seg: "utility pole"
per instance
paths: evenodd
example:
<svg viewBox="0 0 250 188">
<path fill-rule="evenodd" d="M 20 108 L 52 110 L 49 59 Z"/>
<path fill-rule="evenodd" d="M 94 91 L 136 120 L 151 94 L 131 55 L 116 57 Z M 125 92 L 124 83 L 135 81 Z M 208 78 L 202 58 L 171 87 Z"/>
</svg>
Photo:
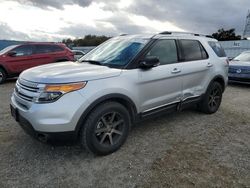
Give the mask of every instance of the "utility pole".
<svg viewBox="0 0 250 188">
<path fill-rule="evenodd" d="M 248 15 L 247 13 L 245 28 L 243 34 L 243 38 L 249 38 L 250 36 L 250 12 L 248 9 Z"/>
</svg>

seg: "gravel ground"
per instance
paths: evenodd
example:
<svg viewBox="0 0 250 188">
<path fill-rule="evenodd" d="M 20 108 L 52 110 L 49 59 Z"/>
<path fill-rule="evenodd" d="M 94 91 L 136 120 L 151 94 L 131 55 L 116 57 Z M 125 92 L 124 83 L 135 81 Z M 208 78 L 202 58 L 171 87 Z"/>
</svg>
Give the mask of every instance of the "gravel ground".
<svg viewBox="0 0 250 188">
<path fill-rule="evenodd" d="M 9 105 L 10 96 L 13 89 L 15 80 L 8 82 L 0 87 L 0 187 L 106 187 L 250 187 L 250 87 L 233 85 L 229 86 L 225 92 L 221 108 L 216 114 L 206 115 L 190 110 L 157 118 L 141 123 L 132 130 L 126 143 L 120 150 L 113 154 L 103 157 L 97 157 L 87 153 L 77 145 L 67 145 L 55 146 L 43 144 L 33 139 L 24 132 L 10 116 Z"/>
</svg>

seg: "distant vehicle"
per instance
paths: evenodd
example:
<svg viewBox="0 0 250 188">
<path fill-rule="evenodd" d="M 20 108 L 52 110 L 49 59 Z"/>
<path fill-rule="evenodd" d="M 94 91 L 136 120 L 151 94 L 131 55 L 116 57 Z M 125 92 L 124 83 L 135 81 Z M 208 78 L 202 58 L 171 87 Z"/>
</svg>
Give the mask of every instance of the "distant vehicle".
<svg viewBox="0 0 250 188">
<path fill-rule="evenodd" d="M 0 51 L 0 85 L 8 78 L 17 76 L 23 71 L 29 68 L 37 66 L 55 62 L 70 61 L 74 60 L 74 56 L 73 52 L 69 49 L 62 43 L 28 43 L 24 44 L 18 45 L 13 45 L 6 48 Z"/>
<path fill-rule="evenodd" d="M 80 50 L 72 50 L 72 51 L 74 54 L 74 59 L 77 60 L 84 56 L 86 53 Z"/>
<path fill-rule="evenodd" d="M 227 84 L 228 76 L 228 60 L 223 49 L 219 44 L 217 40 L 196 34 L 184 33 L 164 32 L 156 35 L 131 35 L 115 37 L 103 43 L 88 53 L 76 62 L 65 62 L 57 64 L 46 65 L 30 69 L 22 73 L 16 83 L 15 89 L 11 98 L 11 113 L 15 120 L 29 133 L 42 141 L 46 141 L 55 137 L 78 139 L 87 150 L 99 155 L 107 155 L 119 149 L 124 143 L 132 125 L 144 119 L 167 112 L 179 111 L 193 105 L 197 106 L 200 111 L 209 114 L 215 113 L 221 104 L 222 96 Z"/>
<path fill-rule="evenodd" d="M 229 64 L 229 82 L 234 83 L 241 83 L 250 84 L 250 51 L 246 51 L 244 52 L 243 52 L 232 60 Z"/>
</svg>

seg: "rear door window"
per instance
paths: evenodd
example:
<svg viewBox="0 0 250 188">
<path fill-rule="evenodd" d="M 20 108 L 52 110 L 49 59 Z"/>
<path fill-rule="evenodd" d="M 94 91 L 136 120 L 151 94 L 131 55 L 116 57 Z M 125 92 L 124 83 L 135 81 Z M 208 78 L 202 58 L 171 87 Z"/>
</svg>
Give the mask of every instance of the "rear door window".
<svg viewBox="0 0 250 188">
<path fill-rule="evenodd" d="M 183 61 L 191 61 L 207 59 L 208 57 L 208 55 L 204 48 L 199 41 L 195 40 L 191 40 L 181 39 L 183 40 L 179 40 L 180 48 L 180 60 Z"/>
<path fill-rule="evenodd" d="M 150 49 L 146 56 L 153 56 L 157 57 L 160 61 L 160 65 L 169 64 L 178 62 L 178 60 L 177 49 L 175 40 L 158 40 L 155 45 Z"/>
<path fill-rule="evenodd" d="M 218 57 L 226 57 L 226 54 L 224 50 L 220 44 L 218 43 L 220 42 L 210 41 L 208 43 L 213 50 L 216 54 Z"/>
<path fill-rule="evenodd" d="M 55 52 L 61 51 L 65 50 L 61 47 L 56 45 L 36 45 L 36 51 L 35 49 L 36 54 L 52 53 Z"/>
</svg>

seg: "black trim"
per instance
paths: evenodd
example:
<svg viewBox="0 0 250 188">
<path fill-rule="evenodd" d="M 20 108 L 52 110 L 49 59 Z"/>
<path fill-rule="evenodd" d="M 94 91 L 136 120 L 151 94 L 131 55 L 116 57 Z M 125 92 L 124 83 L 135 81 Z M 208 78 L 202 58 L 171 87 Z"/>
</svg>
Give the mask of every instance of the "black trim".
<svg viewBox="0 0 250 188">
<path fill-rule="evenodd" d="M 167 113 L 169 113 L 177 111 L 178 107 L 178 103 L 179 105 L 178 101 L 177 103 L 172 104 L 160 107 L 149 111 L 145 112 L 139 114 L 139 120 L 142 120 L 147 119 L 161 115 Z"/>
<path fill-rule="evenodd" d="M 181 111 L 185 109 L 187 109 L 191 107 L 196 105 L 197 104 L 202 100 L 203 96 L 202 94 L 201 96 L 193 97 L 191 97 L 183 101 L 178 102 L 164 106 L 162 106 L 158 108 L 145 112 L 139 114 L 138 117 L 139 115 L 138 121 L 143 121 L 143 120 L 158 116 L 169 113 Z"/>
<path fill-rule="evenodd" d="M 22 127 L 25 132 L 34 138 L 42 142 L 59 141 L 57 140 L 66 141 L 76 141 L 77 139 L 77 134 L 75 131 L 61 132 L 43 132 L 37 131 L 35 130 L 30 122 L 20 114 L 18 114 L 18 122 L 21 127 Z"/>
</svg>

